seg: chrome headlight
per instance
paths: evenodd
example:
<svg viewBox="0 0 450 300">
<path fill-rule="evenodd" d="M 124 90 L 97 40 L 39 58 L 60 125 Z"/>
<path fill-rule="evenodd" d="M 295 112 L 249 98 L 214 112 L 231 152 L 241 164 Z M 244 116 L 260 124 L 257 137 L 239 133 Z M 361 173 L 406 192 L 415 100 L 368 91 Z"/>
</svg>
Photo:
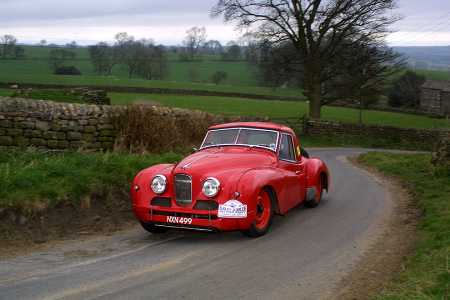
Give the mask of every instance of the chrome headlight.
<svg viewBox="0 0 450 300">
<path fill-rule="evenodd" d="M 163 175 L 156 175 L 153 179 L 151 183 L 151 188 L 155 194 L 162 194 L 166 189 L 167 184 L 167 180 L 165 176 Z"/>
<path fill-rule="evenodd" d="M 209 197 L 213 197 L 217 195 L 219 191 L 220 187 L 220 182 L 216 178 L 210 177 L 208 178 L 207 178 L 203 185 L 202 191 L 205 196 Z"/>
</svg>

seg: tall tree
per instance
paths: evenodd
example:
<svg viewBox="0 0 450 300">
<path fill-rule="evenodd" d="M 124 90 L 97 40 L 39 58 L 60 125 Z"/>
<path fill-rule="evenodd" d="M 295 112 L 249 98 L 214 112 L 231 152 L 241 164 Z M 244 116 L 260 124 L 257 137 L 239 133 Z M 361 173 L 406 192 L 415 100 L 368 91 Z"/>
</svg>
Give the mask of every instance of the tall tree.
<svg viewBox="0 0 450 300">
<path fill-rule="evenodd" d="M 204 45 L 207 36 L 205 27 L 193 27 L 186 31 L 186 36 L 183 42 L 183 44 L 185 48 L 187 56 L 189 60 L 193 60 L 198 53 L 200 49 Z"/>
<path fill-rule="evenodd" d="M 357 43 L 362 40 L 369 41 L 376 43 L 384 38 L 388 32 L 388 27 L 399 18 L 392 15 L 391 11 L 395 6 L 397 0 L 220 0 L 212 10 L 212 16 L 224 15 L 224 21 L 237 22 L 238 26 L 251 29 L 256 28 L 257 34 L 262 38 L 275 44 L 290 41 L 300 54 L 304 68 L 304 75 L 303 84 L 306 96 L 310 99 L 310 116 L 314 118 L 320 118 L 323 101 L 323 83 L 327 81 L 332 74 L 327 70 L 329 62 L 340 55 L 342 43 Z"/>
</svg>

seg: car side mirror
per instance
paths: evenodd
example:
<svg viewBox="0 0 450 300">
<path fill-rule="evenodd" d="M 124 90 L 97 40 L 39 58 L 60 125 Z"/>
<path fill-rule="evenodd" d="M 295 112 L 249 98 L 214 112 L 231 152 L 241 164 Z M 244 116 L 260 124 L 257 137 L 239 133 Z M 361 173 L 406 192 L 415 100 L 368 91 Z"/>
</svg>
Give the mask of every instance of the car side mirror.
<svg viewBox="0 0 450 300">
<path fill-rule="evenodd" d="M 198 148 L 194 147 L 192 149 L 192 153 L 194 153 L 198 151 Z"/>
</svg>

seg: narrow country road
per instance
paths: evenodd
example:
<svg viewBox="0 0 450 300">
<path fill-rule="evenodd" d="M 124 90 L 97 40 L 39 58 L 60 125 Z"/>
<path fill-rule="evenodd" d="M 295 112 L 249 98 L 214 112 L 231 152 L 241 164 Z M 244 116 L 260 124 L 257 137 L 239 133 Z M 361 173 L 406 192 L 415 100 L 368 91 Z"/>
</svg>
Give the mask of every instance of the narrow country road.
<svg viewBox="0 0 450 300">
<path fill-rule="evenodd" d="M 390 200 L 388 191 L 365 172 L 351 165 L 345 158 L 364 152 L 356 149 L 325 149 L 311 151 L 314 156 L 318 156 L 325 160 L 332 174 L 332 189 L 316 209 L 296 208 L 284 217 L 277 217 L 269 234 L 259 239 L 249 239 L 238 233 L 212 234 L 208 233 L 174 232 L 157 236 L 148 234 L 138 227 L 109 237 L 99 237 L 80 242 L 76 241 L 59 244 L 51 250 L 17 258 L 0 261 L 0 299 L 307 299 L 328 298 L 340 279 L 351 270 L 375 237 L 380 234 L 384 218 L 389 215 Z"/>
</svg>

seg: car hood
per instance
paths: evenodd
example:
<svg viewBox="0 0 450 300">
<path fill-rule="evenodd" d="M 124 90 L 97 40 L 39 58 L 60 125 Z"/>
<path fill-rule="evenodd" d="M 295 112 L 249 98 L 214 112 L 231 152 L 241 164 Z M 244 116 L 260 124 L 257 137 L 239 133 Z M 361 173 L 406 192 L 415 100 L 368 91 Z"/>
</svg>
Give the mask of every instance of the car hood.
<svg viewBox="0 0 450 300">
<path fill-rule="evenodd" d="M 234 180 L 238 180 L 243 173 L 251 169 L 272 166 L 276 164 L 276 155 L 271 151 L 266 149 L 236 146 L 228 146 L 224 147 L 216 147 L 202 150 L 187 157 L 177 164 L 173 170 L 173 174 L 185 173 L 199 180 L 203 180 L 208 177 L 215 177 L 221 181 L 221 184 Z"/>
</svg>

